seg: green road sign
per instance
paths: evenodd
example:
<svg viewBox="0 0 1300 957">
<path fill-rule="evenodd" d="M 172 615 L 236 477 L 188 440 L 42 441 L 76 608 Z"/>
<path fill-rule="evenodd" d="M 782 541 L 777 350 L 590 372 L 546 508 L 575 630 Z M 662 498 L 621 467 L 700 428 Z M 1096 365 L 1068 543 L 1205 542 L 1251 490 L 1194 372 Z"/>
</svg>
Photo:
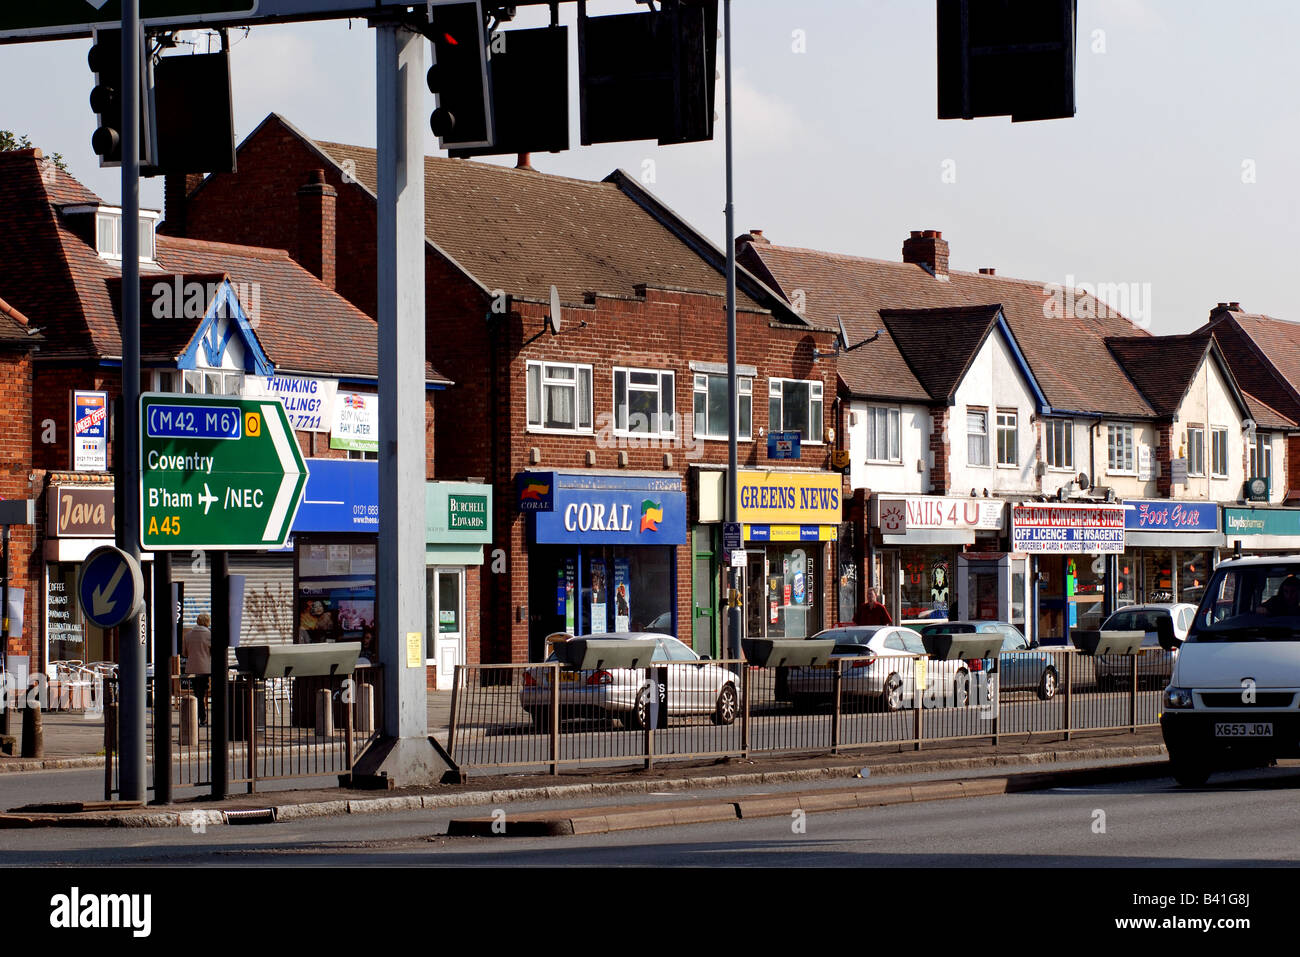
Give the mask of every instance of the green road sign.
<svg viewBox="0 0 1300 957">
<path fill-rule="evenodd" d="M 144 550 L 182 550 L 200 548 L 219 550 L 278 548 L 285 544 L 305 488 L 308 471 L 283 405 L 279 400 L 150 393 L 141 396 L 141 512 L 140 543 Z"/>
<path fill-rule="evenodd" d="M 0 39 L 47 38 L 89 35 L 93 27 L 121 26 L 121 0 L 6 0 L 0 7 Z M 252 15 L 258 11 L 260 0 L 140 0 L 140 18 L 146 26 L 174 24 L 199 24 L 210 18 L 228 19 L 233 15 Z"/>
</svg>

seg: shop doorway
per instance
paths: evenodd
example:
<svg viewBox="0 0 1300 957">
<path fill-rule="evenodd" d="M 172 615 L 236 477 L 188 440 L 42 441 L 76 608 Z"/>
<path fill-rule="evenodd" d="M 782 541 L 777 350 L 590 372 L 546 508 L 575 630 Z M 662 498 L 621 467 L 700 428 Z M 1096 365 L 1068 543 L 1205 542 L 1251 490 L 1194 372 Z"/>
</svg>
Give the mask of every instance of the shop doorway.
<svg viewBox="0 0 1300 957">
<path fill-rule="evenodd" d="M 432 658 L 436 668 L 436 686 L 438 690 L 452 690 L 456 665 L 465 664 L 464 598 L 465 571 L 463 567 L 436 567 L 428 570 L 427 588 L 429 607 L 429 631 L 432 637 Z"/>
<path fill-rule="evenodd" d="M 958 593 L 960 600 L 961 616 L 964 620 L 1009 622 L 1023 628 L 1025 621 L 1025 602 L 1027 571 L 1026 557 L 1003 553 L 965 553 L 958 556 Z"/>
<path fill-rule="evenodd" d="M 717 556 L 714 548 L 712 527 L 696 527 L 693 531 L 692 548 L 692 646 L 697 654 L 720 658 L 718 647 L 718 617 L 717 610 L 720 606 Z"/>
</svg>

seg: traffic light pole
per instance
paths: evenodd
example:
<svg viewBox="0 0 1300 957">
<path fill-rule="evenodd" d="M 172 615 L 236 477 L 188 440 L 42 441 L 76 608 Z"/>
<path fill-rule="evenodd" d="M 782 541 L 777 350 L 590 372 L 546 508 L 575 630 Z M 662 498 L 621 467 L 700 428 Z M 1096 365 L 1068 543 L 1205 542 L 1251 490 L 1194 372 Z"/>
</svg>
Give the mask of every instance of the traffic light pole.
<svg viewBox="0 0 1300 957">
<path fill-rule="evenodd" d="M 738 412 L 735 278 L 736 273 L 733 175 L 732 74 L 730 0 L 724 0 L 725 147 L 726 185 L 726 295 L 728 394 L 728 468 L 726 522 L 738 523 Z M 727 557 L 732 592 L 728 597 L 727 618 L 728 658 L 739 659 L 741 651 L 742 610 L 739 604 L 740 572 L 731 565 L 732 555 Z"/>
<path fill-rule="evenodd" d="M 122 430 L 123 459 L 115 464 L 117 495 L 122 497 L 124 522 L 117 530 L 118 545 L 138 562 L 140 554 L 138 531 L 139 526 L 138 469 L 139 452 L 138 415 L 140 387 L 139 166 L 140 57 L 146 53 L 140 49 L 139 0 L 122 0 L 122 124 L 121 128 L 122 280 L 120 335 L 122 344 L 122 416 L 116 427 Z M 141 612 L 125 620 L 119 628 L 120 748 L 120 798 L 129 801 L 147 800 L 146 733 L 146 661 Z"/>
<path fill-rule="evenodd" d="M 425 420 L 425 192 L 424 169 L 425 38 L 399 22 L 376 21 L 378 206 L 377 307 L 379 347 L 379 533 L 377 565 L 380 660 L 384 668 L 383 737 L 356 761 L 352 783 L 398 787 L 438 782 L 449 767 L 428 735 L 425 653 L 424 490 L 426 467 Z"/>
</svg>

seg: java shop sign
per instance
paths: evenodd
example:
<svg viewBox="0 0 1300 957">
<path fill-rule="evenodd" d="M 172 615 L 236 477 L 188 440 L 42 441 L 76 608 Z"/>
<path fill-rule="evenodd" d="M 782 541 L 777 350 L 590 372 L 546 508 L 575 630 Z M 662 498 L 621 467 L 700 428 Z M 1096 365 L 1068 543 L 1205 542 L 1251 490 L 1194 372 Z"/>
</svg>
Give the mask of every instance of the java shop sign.
<svg viewBox="0 0 1300 957">
<path fill-rule="evenodd" d="M 91 486 L 56 486 L 49 490 L 47 534 L 52 538 L 113 538 L 115 533 L 114 487 L 110 485 Z"/>
<path fill-rule="evenodd" d="M 1014 551 L 1036 554 L 1068 553 L 1073 554 L 1104 553 L 1120 553 L 1124 552 L 1125 509 L 1123 505 L 1082 506 L 1037 504 L 1012 506 L 1012 543 Z"/>
<path fill-rule="evenodd" d="M 1132 531 L 1215 532 L 1219 531 L 1218 518 L 1218 505 L 1210 503 L 1172 502 L 1167 500 L 1137 501 L 1125 501 L 1125 528 Z"/>
<path fill-rule="evenodd" d="M 902 535 L 910 529 L 941 530 L 1002 530 L 1005 504 L 1000 501 L 973 499 L 955 499 L 926 496 L 899 498 L 880 498 L 878 508 L 878 526 L 883 534 Z"/>
<path fill-rule="evenodd" d="M 553 507 L 550 511 L 534 510 L 535 542 L 568 544 L 680 545 L 686 542 L 686 496 L 680 476 L 650 476 L 528 472 L 528 482 L 549 486 Z M 522 488 L 529 487 L 521 480 Z"/>
</svg>

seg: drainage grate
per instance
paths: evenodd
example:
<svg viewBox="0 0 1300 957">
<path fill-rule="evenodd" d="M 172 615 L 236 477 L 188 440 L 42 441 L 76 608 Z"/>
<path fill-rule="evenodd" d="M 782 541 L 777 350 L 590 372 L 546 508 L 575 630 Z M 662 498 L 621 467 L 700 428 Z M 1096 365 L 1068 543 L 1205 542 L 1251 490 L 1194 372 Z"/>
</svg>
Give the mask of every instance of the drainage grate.
<svg viewBox="0 0 1300 957">
<path fill-rule="evenodd" d="M 245 824 L 263 824 L 276 822 L 276 809 L 272 808 L 233 810 L 223 812 L 226 823 L 230 825 Z"/>
</svg>

